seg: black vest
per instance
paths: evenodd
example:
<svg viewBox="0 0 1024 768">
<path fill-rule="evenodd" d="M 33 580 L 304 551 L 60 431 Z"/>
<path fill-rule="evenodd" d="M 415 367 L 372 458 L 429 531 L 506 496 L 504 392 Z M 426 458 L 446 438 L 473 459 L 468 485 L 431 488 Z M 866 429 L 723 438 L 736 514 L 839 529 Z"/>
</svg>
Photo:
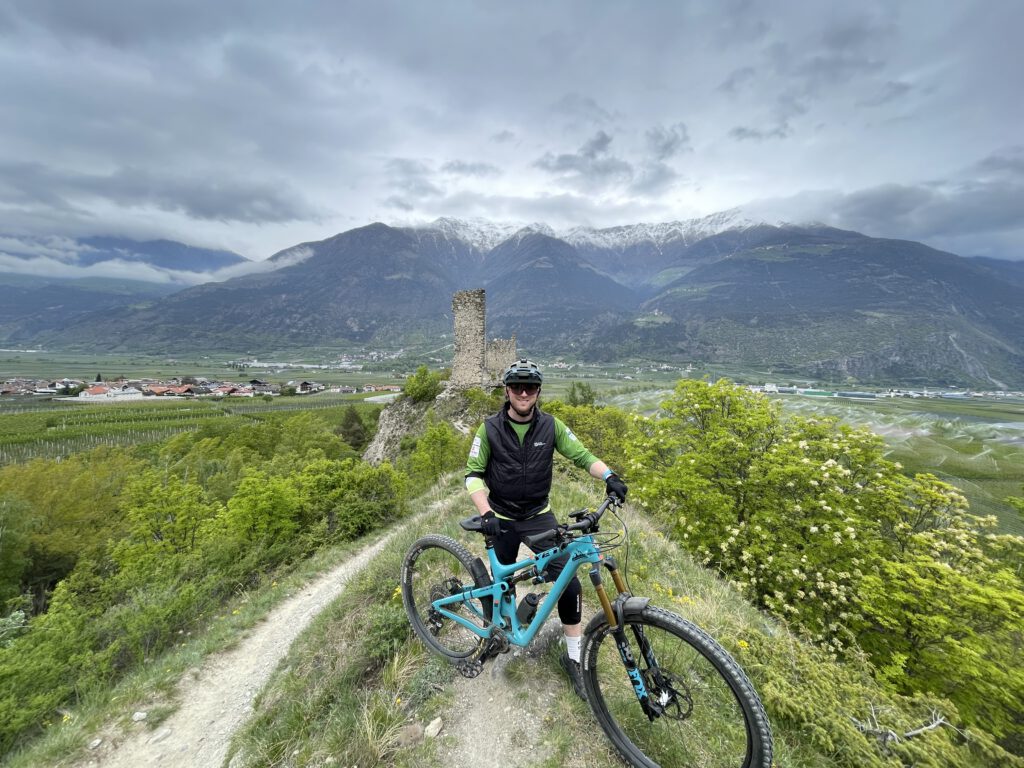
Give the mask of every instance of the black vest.
<svg viewBox="0 0 1024 768">
<path fill-rule="evenodd" d="M 518 436 L 508 421 L 506 404 L 499 413 L 486 419 L 485 425 L 490 451 L 490 455 L 484 475 L 484 479 L 489 491 L 489 501 L 495 512 L 505 517 L 519 520 L 528 518 L 544 509 L 548 505 L 552 479 L 555 444 L 555 419 L 535 407 L 534 417 L 521 445 Z"/>
</svg>

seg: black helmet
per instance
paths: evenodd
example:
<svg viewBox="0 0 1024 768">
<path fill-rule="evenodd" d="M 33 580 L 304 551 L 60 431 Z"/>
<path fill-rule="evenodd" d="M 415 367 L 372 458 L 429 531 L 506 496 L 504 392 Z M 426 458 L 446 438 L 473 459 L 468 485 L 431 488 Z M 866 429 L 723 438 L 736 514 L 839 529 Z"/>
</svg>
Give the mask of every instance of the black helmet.
<svg viewBox="0 0 1024 768">
<path fill-rule="evenodd" d="M 505 386 L 515 383 L 534 383 L 540 385 L 542 382 L 543 376 L 539 367 L 534 363 L 526 359 L 521 359 L 508 366 L 501 380 Z"/>
</svg>

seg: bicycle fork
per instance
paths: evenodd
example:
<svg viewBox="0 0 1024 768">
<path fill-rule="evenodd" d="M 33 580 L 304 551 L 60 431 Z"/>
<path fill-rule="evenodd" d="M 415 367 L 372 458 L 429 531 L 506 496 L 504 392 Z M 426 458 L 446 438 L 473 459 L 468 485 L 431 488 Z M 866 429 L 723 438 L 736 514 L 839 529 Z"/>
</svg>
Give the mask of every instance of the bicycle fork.
<svg viewBox="0 0 1024 768">
<path fill-rule="evenodd" d="M 612 630 L 613 639 L 634 691 L 643 711 L 652 722 L 663 714 L 666 708 L 651 698 L 641 670 L 632 651 L 628 637 L 625 631 L 624 608 L 625 601 L 631 597 L 613 558 L 602 558 L 602 562 L 591 567 L 589 574 L 608 623 Z M 660 678 L 660 673 L 653 649 L 641 626 L 632 625 L 633 634 L 647 669 L 654 673 L 656 678 Z M 605 589 L 599 567 L 600 563 L 610 571 L 617 594 L 614 604 L 609 598 Z"/>
</svg>

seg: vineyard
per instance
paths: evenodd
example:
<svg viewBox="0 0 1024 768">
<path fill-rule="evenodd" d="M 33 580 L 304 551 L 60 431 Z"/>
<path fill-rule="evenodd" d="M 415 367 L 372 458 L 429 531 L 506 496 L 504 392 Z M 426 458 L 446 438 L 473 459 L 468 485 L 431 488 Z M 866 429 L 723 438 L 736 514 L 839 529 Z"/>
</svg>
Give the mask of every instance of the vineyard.
<svg viewBox="0 0 1024 768">
<path fill-rule="evenodd" d="M 346 395 L 322 393 L 314 396 L 275 398 L 271 401 L 243 399 L 220 399 L 200 400 L 158 399 L 117 404 L 83 404 L 46 400 L 24 400 L 16 399 L 0 401 L 0 466 L 39 458 L 58 459 L 95 447 L 133 445 L 158 442 L 181 432 L 193 431 L 213 420 L 234 416 L 248 417 L 257 420 L 273 419 L 276 414 L 288 414 L 306 410 L 328 411 L 337 410 L 338 419 L 343 408 L 362 399 Z"/>
</svg>

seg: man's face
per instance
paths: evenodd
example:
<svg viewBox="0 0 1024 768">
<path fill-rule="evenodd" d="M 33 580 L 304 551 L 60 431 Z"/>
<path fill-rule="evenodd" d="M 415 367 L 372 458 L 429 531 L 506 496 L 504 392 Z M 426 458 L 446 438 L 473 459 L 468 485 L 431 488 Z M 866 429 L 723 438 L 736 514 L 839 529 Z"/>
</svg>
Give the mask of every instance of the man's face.
<svg viewBox="0 0 1024 768">
<path fill-rule="evenodd" d="M 509 401 L 514 411 L 521 417 L 527 417 L 531 412 L 538 398 L 540 389 L 540 385 L 535 383 L 515 383 L 506 386 L 506 393 Z"/>
</svg>

